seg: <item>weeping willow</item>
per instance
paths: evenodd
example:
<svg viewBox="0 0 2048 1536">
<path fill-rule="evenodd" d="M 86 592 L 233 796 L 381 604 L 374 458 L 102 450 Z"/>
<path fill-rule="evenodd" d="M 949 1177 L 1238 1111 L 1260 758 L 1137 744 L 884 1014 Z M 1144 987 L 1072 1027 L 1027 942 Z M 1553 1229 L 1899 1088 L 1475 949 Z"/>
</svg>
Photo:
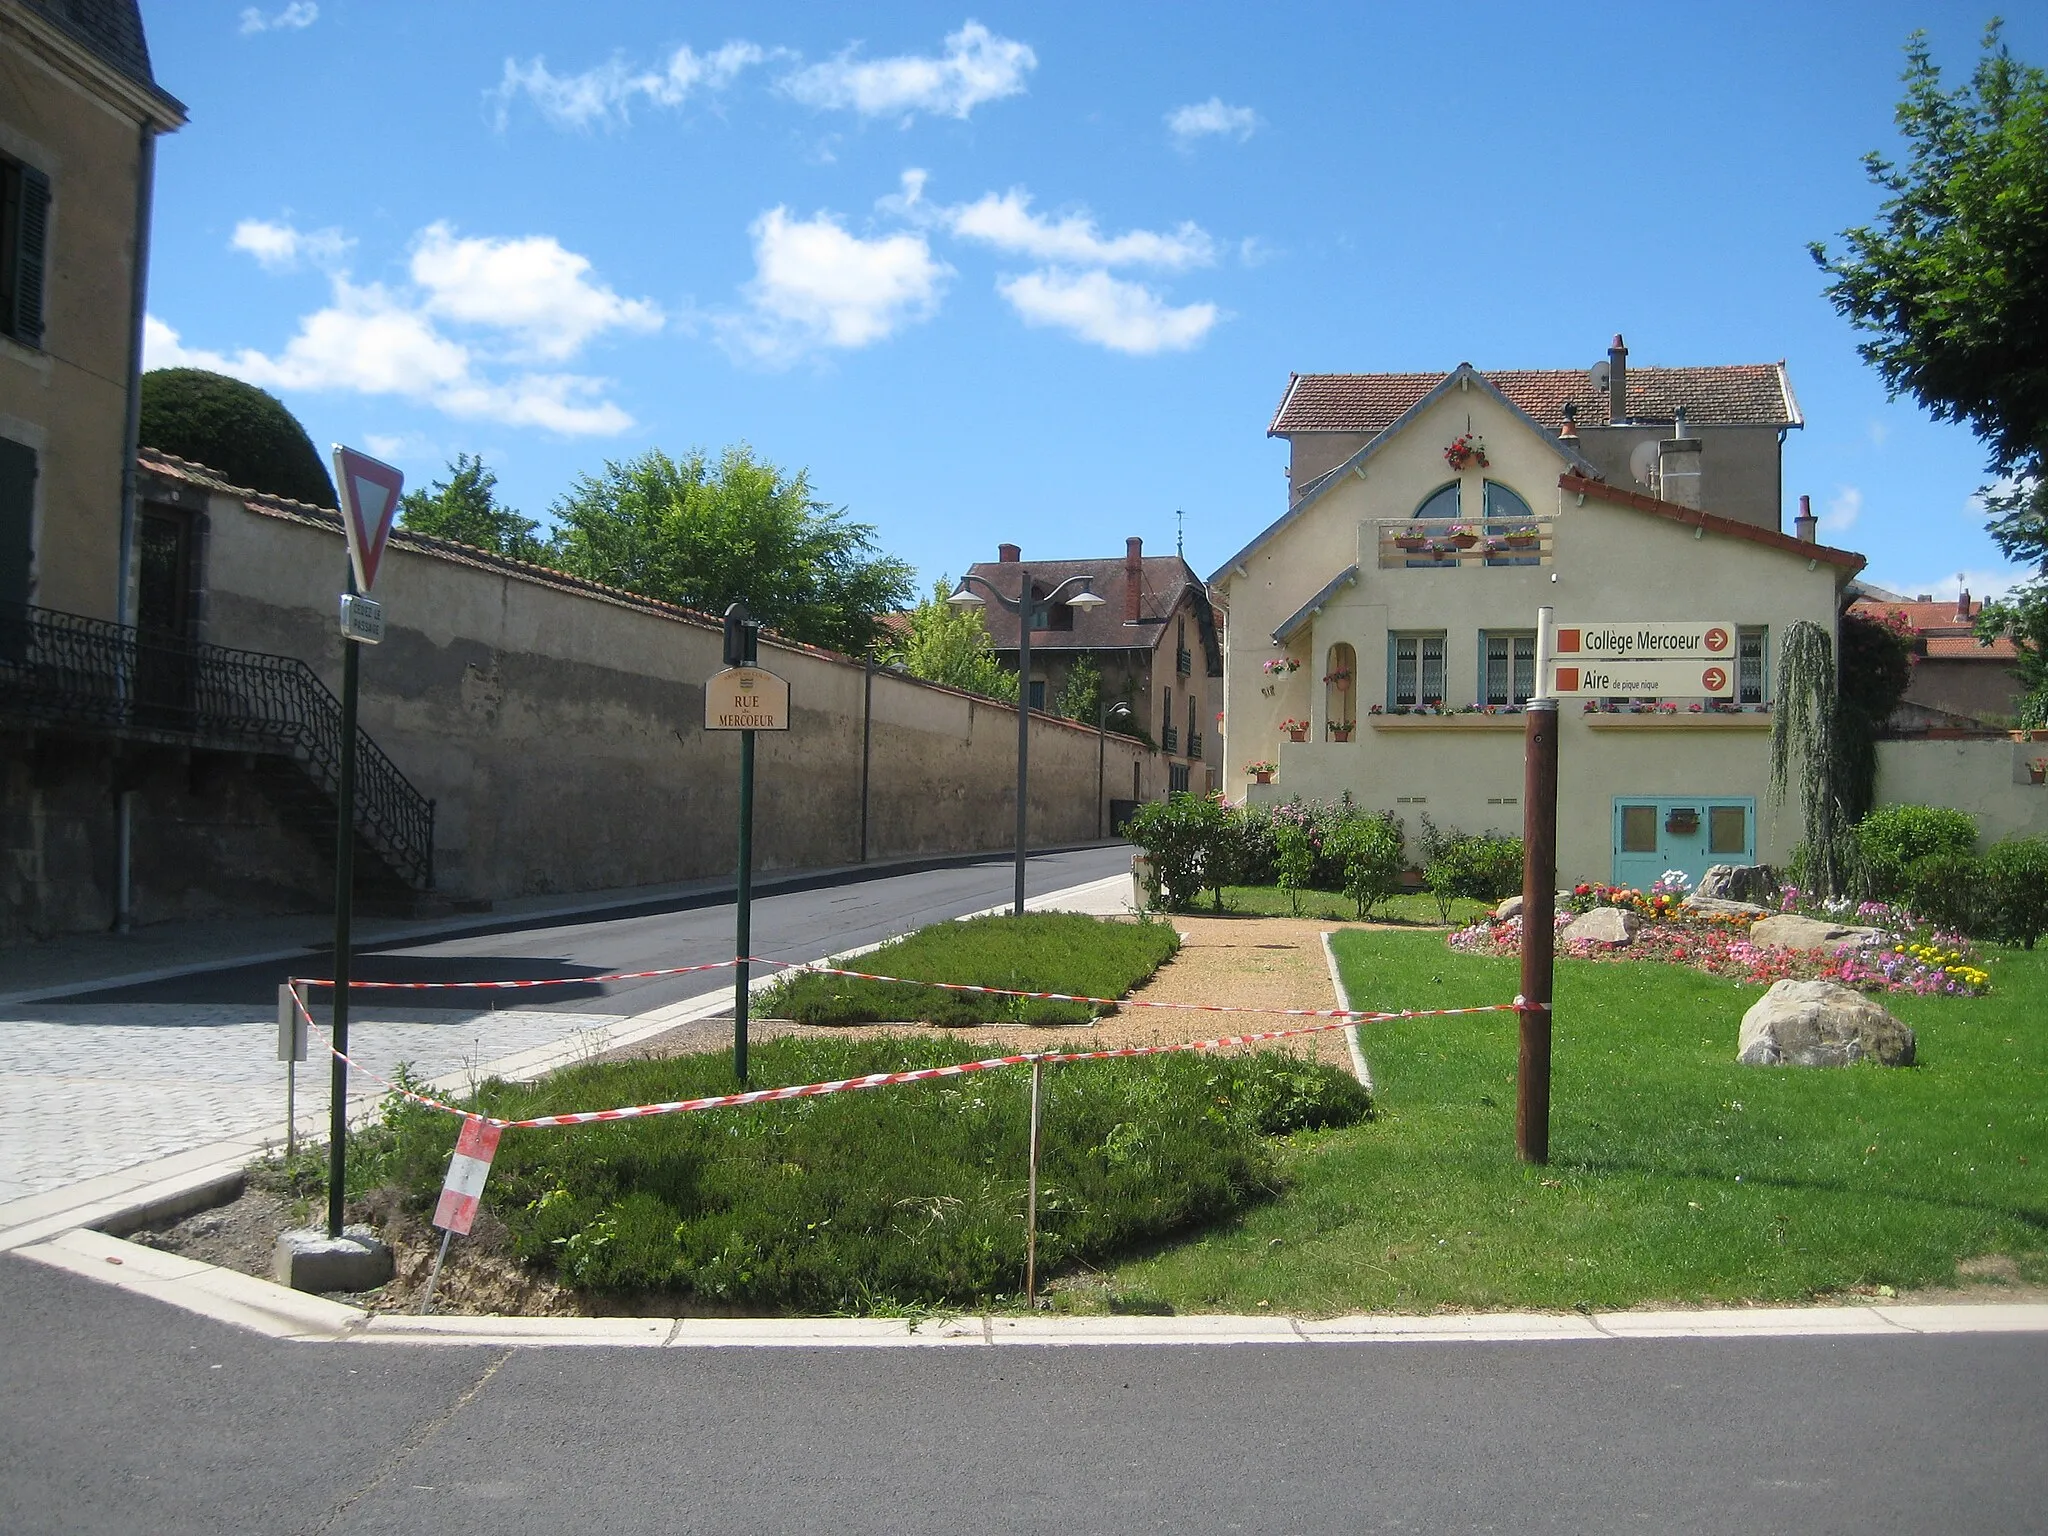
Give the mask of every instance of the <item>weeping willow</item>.
<svg viewBox="0 0 2048 1536">
<path fill-rule="evenodd" d="M 1850 767 L 1841 728 L 1833 643 L 1826 629 L 1805 619 L 1788 626 L 1781 645 L 1771 739 L 1772 801 L 1783 804 L 1796 766 L 1805 830 L 1807 879 L 1830 897 L 1844 893 L 1851 867 Z"/>
</svg>

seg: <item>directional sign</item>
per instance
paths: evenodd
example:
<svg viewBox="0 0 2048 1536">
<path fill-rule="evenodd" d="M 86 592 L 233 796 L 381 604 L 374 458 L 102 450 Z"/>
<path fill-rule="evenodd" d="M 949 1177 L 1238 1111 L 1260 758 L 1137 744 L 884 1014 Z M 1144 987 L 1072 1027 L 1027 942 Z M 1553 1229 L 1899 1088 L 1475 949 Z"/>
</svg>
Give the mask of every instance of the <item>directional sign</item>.
<svg viewBox="0 0 2048 1536">
<path fill-rule="evenodd" d="M 1553 694 L 1561 696 L 1590 696 L 1684 698 L 1729 698 L 1734 694 L 1734 668 L 1727 662 L 1671 661 L 1570 661 L 1561 659 L 1555 664 Z"/>
<path fill-rule="evenodd" d="M 714 675 L 705 686 L 705 727 L 711 730 L 781 731 L 790 729 L 790 691 L 787 681 L 756 666 L 731 667 Z"/>
<path fill-rule="evenodd" d="M 372 589 L 394 516 L 398 510 L 403 481 L 402 471 L 337 443 L 332 448 L 335 479 L 358 590 L 366 594 Z"/>
<path fill-rule="evenodd" d="M 1595 623 L 1560 623 L 1555 627 L 1553 653 L 1561 662 L 1582 658 L 1609 661 L 1704 661 L 1734 657 L 1736 628 L 1733 624 L 1712 622 L 1612 621 Z"/>
</svg>

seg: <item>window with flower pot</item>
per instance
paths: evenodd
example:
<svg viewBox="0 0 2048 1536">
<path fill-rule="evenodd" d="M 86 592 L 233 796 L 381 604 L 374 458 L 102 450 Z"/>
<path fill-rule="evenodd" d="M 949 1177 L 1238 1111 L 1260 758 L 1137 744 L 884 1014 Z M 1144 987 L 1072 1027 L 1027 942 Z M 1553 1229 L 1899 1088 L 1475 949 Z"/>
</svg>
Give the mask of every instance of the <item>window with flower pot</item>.
<svg viewBox="0 0 2048 1536">
<path fill-rule="evenodd" d="M 1488 566 L 1535 565 L 1541 563 L 1539 529 L 1529 504 L 1516 492 L 1501 483 L 1488 480 L 1484 482 L 1485 547 Z"/>
<path fill-rule="evenodd" d="M 1388 705 L 1394 708 L 1408 708 L 1442 703 L 1445 696 L 1446 635 L 1440 631 L 1389 634 Z"/>
<path fill-rule="evenodd" d="M 1482 661 L 1479 694 L 1482 704 L 1522 706 L 1534 691 L 1535 667 L 1535 636 L 1533 632 L 1482 630 L 1479 634 L 1479 650 Z"/>
<path fill-rule="evenodd" d="M 1324 682 L 1326 690 L 1325 717 L 1333 740 L 1348 740 L 1355 725 L 1355 712 L 1353 701 L 1357 667 L 1355 650 L 1349 643 L 1339 642 L 1329 647 Z"/>
<path fill-rule="evenodd" d="M 1743 704 L 1763 704 L 1766 700 L 1766 683 L 1767 628 L 1762 627 L 1739 627 L 1738 634 L 1737 702 Z"/>
</svg>

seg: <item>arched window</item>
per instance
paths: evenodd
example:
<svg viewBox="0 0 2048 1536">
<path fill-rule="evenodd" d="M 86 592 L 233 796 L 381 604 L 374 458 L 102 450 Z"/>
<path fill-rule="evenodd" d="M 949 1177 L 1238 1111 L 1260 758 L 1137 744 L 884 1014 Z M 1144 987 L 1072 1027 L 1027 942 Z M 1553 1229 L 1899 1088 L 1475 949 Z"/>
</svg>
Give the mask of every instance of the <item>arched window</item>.
<svg viewBox="0 0 2048 1536">
<path fill-rule="evenodd" d="M 1527 501 L 1513 490 L 1497 482 L 1487 480 L 1484 485 L 1484 515 L 1489 520 L 1505 520 L 1532 521 L 1533 514 Z"/>
<path fill-rule="evenodd" d="M 1540 544 L 1522 542 L 1534 536 L 1540 539 L 1540 531 L 1529 504 L 1519 494 L 1503 484 L 1489 480 L 1484 483 L 1485 524 L 1487 564 L 1491 566 L 1535 565 L 1541 563 Z"/>
<path fill-rule="evenodd" d="M 1327 653 L 1325 719 L 1332 740 L 1349 741 L 1356 722 L 1354 701 L 1356 682 L 1356 658 L 1354 649 L 1350 644 L 1341 642 L 1331 646 Z"/>
<path fill-rule="evenodd" d="M 1456 520 L 1460 514 L 1460 484 L 1454 481 L 1440 487 L 1429 495 L 1416 510 L 1415 517 L 1422 520 L 1433 519 Z M 1488 485 L 1489 497 L 1492 487 L 1490 481 Z"/>
</svg>

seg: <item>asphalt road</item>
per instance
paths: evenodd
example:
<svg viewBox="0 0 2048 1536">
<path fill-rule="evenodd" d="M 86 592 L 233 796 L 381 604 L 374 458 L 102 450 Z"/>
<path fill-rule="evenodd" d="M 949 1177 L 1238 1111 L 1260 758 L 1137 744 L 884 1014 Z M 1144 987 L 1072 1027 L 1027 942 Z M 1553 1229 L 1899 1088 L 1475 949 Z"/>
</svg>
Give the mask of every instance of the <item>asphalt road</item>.
<svg viewBox="0 0 2048 1536">
<path fill-rule="evenodd" d="M 676 1351 L 274 1343 L 11 1256 L 0 1257 L 0 1530 L 32 1533 L 395 1532 L 1060 1532 L 1658 1532 L 2020 1533 L 2048 1524 L 2047 1337 L 2032 1336 L 1347 1346 Z"/>
<path fill-rule="evenodd" d="M 358 950 L 351 974 L 362 980 L 463 981 L 578 977 L 701 964 L 733 957 L 734 907 L 728 902 L 629 916 L 552 920 L 448 939 Z M 752 914 L 753 952 L 761 957 L 808 961 L 1012 900 L 1015 867 L 1006 855 L 970 864 L 756 898 Z M 219 970 L 67 997 L 66 1003 L 272 1005 L 279 985 L 291 975 L 329 972 L 325 954 Z M 516 994 L 519 1008 L 552 1008 L 584 1014 L 631 1014 L 731 987 L 730 972 L 711 972 L 655 981 L 550 987 Z M 1034 856 L 1027 866 L 1027 894 L 1040 894 L 1130 871 L 1131 849 L 1121 845 Z M 506 993 L 457 991 L 432 994 L 434 1007 L 471 1010 L 505 1005 Z"/>
</svg>

